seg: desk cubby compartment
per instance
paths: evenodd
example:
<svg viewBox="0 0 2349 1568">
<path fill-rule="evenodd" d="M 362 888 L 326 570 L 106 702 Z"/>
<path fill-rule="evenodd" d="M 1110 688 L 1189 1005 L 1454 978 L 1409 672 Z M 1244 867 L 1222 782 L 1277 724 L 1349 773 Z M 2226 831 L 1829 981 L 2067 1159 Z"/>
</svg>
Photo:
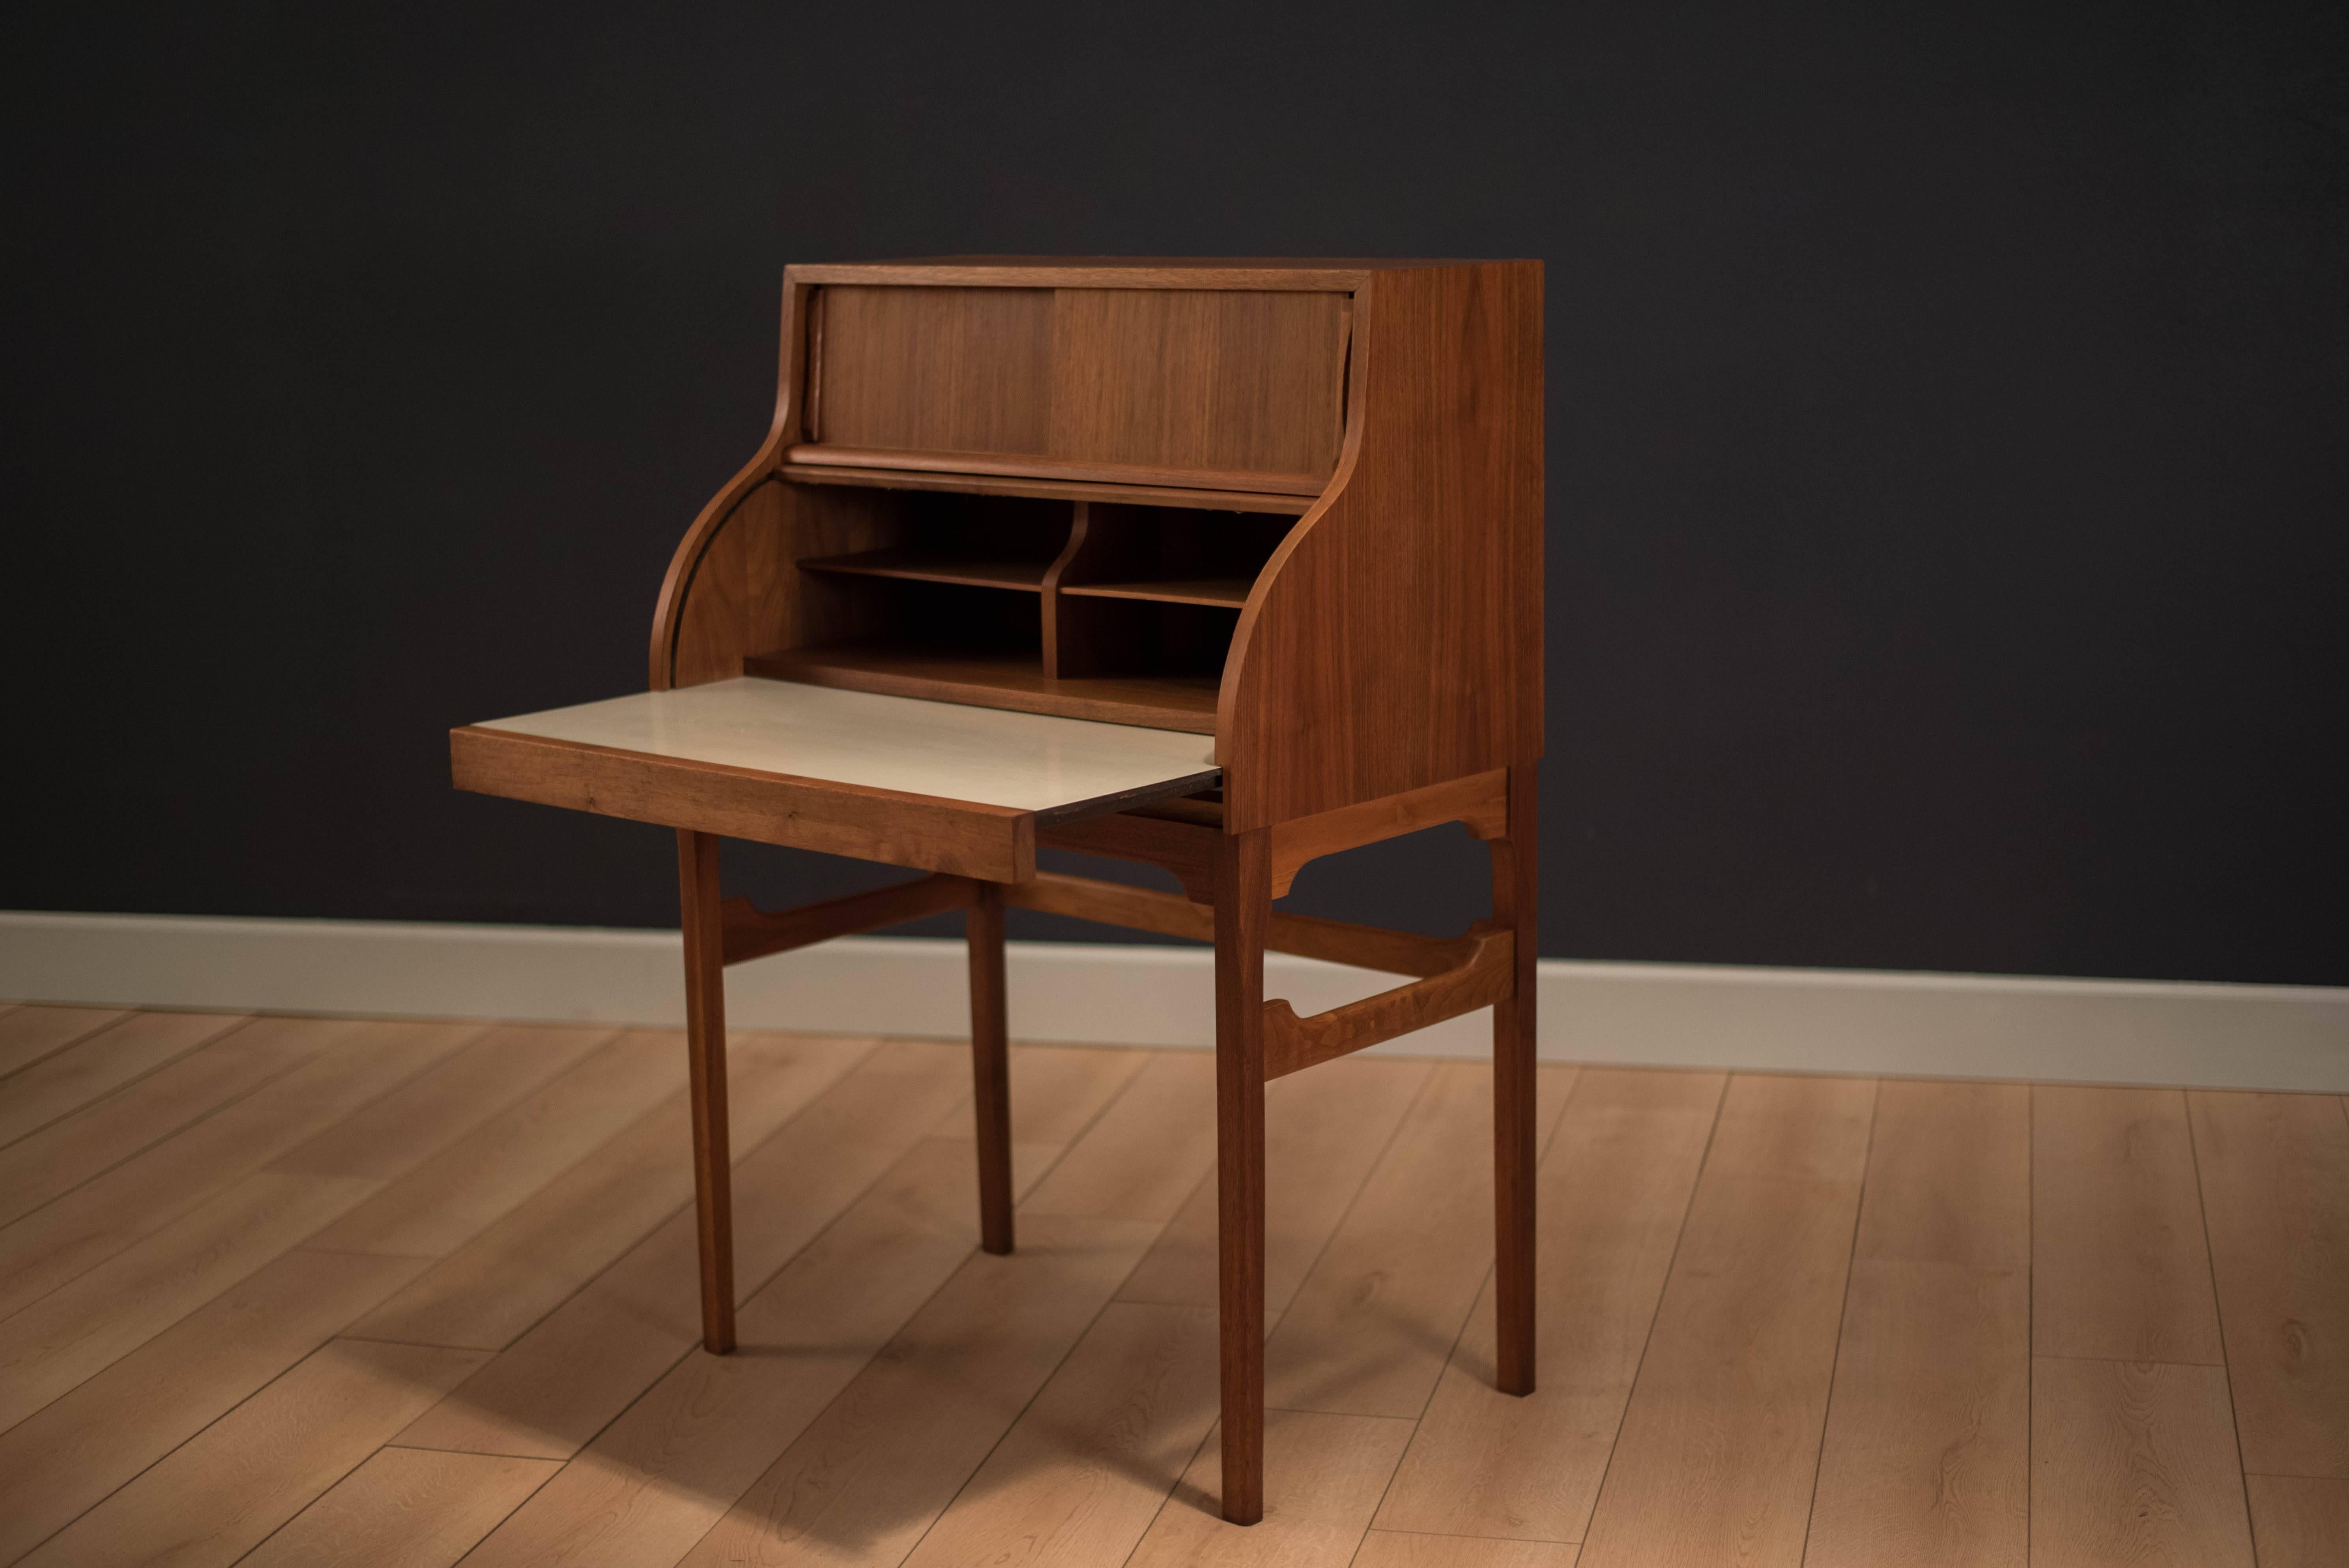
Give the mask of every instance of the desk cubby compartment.
<svg viewBox="0 0 2349 1568">
<path fill-rule="evenodd" d="M 1212 733 L 1222 670 L 1241 609 L 1266 563 L 1295 520 L 1292 516 L 999 495 L 902 491 L 890 494 L 860 551 L 796 560 L 807 623 L 834 631 L 827 641 L 747 658 L 746 673 L 900 695 Z"/>
</svg>

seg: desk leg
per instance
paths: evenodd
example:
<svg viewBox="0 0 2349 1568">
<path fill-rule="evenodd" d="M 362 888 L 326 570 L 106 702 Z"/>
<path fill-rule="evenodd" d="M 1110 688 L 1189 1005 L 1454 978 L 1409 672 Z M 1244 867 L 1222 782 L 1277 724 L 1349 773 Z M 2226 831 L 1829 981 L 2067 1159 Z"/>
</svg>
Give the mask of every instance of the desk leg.
<svg viewBox="0 0 2349 1568">
<path fill-rule="evenodd" d="M 736 1344 L 730 1198 L 730 1162 L 723 985 L 723 922 L 719 911 L 719 836 L 679 829 L 678 838 L 686 989 L 687 1024 L 704 1346 L 712 1355 L 731 1353 Z"/>
<path fill-rule="evenodd" d="M 1222 1517 L 1237 1524 L 1253 1524 L 1262 1518 L 1265 1309 L 1265 1088 L 1263 1035 L 1263 959 L 1270 902 L 1269 830 L 1261 829 L 1223 836 L 1216 843 L 1214 912 L 1216 1004 Z"/>
<path fill-rule="evenodd" d="M 1491 841 L 1495 920 L 1513 932 L 1515 963 L 1512 993 L 1494 1008 L 1495 1170 L 1496 1212 L 1495 1296 L 1497 1317 L 1496 1387 L 1509 1395 L 1530 1395 L 1536 1382 L 1536 975 L 1537 769 L 1531 764 L 1509 769 L 1507 786 L 1507 837 Z"/>
<path fill-rule="evenodd" d="M 1014 1246 L 1005 952 L 1005 907 L 1000 884 L 982 881 L 967 914 L 978 1168 L 982 1249 L 990 1253 L 1010 1253 Z"/>
</svg>

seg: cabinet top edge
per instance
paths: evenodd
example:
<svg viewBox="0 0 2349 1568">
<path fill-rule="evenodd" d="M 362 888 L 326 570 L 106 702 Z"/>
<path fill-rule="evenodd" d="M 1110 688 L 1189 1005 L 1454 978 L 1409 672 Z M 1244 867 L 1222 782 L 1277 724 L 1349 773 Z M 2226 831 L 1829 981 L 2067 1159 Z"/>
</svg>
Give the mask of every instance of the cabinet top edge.
<svg viewBox="0 0 2349 1568">
<path fill-rule="evenodd" d="M 1377 273 L 1499 264 L 1540 266 L 1541 263 L 1459 260 L 1119 257 L 943 256 L 858 263 L 795 263 L 786 267 L 786 278 L 801 284 L 957 284 L 967 286 L 1184 287 L 1301 290 L 1351 290 Z"/>
</svg>

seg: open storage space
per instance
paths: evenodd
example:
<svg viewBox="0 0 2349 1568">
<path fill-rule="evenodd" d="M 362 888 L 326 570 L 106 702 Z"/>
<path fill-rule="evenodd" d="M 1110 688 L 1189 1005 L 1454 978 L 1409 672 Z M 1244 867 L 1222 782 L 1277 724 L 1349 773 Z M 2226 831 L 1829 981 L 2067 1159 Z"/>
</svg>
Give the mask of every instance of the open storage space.
<svg viewBox="0 0 2349 1568">
<path fill-rule="evenodd" d="M 863 536 L 884 542 L 844 553 L 802 557 L 792 562 L 813 624 L 847 632 L 819 643 L 747 656 L 744 673 L 884 693 L 1212 733 L 1222 670 L 1241 609 L 1264 566 L 1295 521 L 1294 515 L 1165 505 L 922 490 L 893 491 Z"/>
</svg>

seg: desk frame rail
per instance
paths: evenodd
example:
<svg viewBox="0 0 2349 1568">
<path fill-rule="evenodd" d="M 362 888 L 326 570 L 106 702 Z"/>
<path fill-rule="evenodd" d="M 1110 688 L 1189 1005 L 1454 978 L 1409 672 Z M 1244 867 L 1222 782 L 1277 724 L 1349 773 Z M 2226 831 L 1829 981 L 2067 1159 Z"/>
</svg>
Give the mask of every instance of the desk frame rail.
<svg viewBox="0 0 2349 1568">
<path fill-rule="evenodd" d="M 1495 1008 L 1495 1160 L 1499 1387 L 1529 1394 L 1535 1383 L 1534 766 L 1526 765 L 1266 828 L 1226 832 L 1217 803 L 1189 799 L 1038 829 L 1038 843 L 1158 865 L 1176 876 L 1185 895 L 1049 872 L 1010 883 L 942 872 L 882 889 L 771 913 L 720 893 L 717 834 L 678 829 L 705 1348 L 720 1355 L 736 1347 L 722 969 L 728 965 L 957 909 L 964 911 L 968 948 L 981 1247 L 997 1254 L 1014 1250 L 1004 929 L 1007 905 L 1214 943 L 1216 977 L 1219 1262 L 1225 1516 L 1245 1523 L 1262 1514 L 1265 1172 L 1264 1089 L 1268 1082 L 1485 1006 Z M 1441 938 L 1276 911 L 1270 906 L 1310 860 L 1452 820 L 1488 844 L 1495 913 L 1455 937 Z M 1299 1016 L 1287 1000 L 1264 996 L 1263 954 L 1269 950 L 1416 977 L 1403 985 L 1318 1014 Z"/>
</svg>

